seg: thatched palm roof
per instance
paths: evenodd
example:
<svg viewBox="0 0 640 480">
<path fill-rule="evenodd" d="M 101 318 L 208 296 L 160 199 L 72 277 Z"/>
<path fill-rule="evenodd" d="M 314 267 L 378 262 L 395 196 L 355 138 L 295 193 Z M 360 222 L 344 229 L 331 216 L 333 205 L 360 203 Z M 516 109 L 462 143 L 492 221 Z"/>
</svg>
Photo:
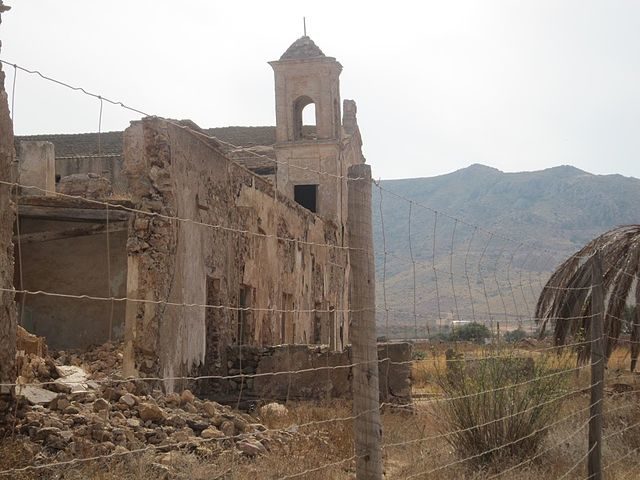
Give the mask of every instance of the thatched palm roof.
<svg viewBox="0 0 640 480">
<path fill-rule="evenodd" d="M 619 338 L 624 319 L 625 307 L 629 304 L 640 305 L 640 225 L 629 225 L 613 229 L 596 238 L 561 264 L 548 281 L 538 300 L 536 308 L 536 318 L 541 324 L 541 333 L 550 323 L 554 324 L 554 338 L 556 345 L 564 345 L 573 341 L 590 338 L 590 323 L 592 292 L 591 264 L 590 260 L 596 251 L 600 252 L 603 266 L 604 314 L 605 321 L 604 330 L 606 337 L 606 353 L 609 357 Z M 627 326 L 631 332 L 631 370 L 634 370 L 640 350 L 640 308 L 635 308 L 635 319 Z M 579 349 L 579 360 L 583 362 L 589 357 L 590 352 L 589 343 L 586 347 Z"/>
</svg>

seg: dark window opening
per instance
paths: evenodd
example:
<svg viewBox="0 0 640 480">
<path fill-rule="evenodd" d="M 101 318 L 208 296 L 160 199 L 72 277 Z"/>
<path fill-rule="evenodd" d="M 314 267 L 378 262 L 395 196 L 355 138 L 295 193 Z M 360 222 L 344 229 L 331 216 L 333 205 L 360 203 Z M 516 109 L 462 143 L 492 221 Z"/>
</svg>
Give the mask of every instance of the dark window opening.
<svg viewBox="0 0 640 480">
<path fill-rule="evenodd" d="M 311 211 L 315 213 L 317 212 L 317 197 L 318 185 L 294 185 L 294 198 L 297 203 Z"/>
</svg>

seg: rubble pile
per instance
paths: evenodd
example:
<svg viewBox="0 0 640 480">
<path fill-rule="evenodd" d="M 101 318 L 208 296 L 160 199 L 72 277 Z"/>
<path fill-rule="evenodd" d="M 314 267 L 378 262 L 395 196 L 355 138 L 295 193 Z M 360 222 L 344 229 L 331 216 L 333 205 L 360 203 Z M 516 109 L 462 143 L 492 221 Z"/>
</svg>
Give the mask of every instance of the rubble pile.
<svg viewBox="0 0 640 480">
<path fill-rule="evenodd" d="M 0 423 L 0 438 L 10 436 L 25 440 L 36 464 L 92 456 L 116 454 L 145 449 L 155 452 L 159 457 L 168 451 L 179 448 L 207 454 L 232 450 L 248 456 L 259 455 L 290 438 L 294 432 L 270 431 L 258 421 L 258 417 L 234 410 L 213 401 L 199 399 L 189 390 L 166 394 L 150 382 L 132 379 L 118 379 L 122 357 L 119 346 L 106 344 L 84 353 L 55 352 L 45 358 L 22 352 L 18 355 L 19 375 L 16 390 L 16 403 L 0 405 L 5 421 Z"/>
<path fill-rule="evenodd" d="M 95 380 L 117 376 L 121 374 L 123 356 L 122 349 L 122 344 L 114 344 L 107 342 L 102 345 L 80 352 L 71 352 L 61 351 L 53 352 L 52 356 L 58 364 L 68 365 L 81 366 L 89 373 L 91 378 Z"/>
</svg>

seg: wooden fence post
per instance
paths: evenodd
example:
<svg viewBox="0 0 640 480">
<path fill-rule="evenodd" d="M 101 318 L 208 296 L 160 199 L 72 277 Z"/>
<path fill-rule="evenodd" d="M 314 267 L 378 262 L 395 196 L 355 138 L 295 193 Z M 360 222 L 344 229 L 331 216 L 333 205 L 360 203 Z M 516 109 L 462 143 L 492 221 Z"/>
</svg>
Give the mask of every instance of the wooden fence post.
<svg viewBox="0 0 640 480">
<path fill-rule="evenodd" d="M 371 174 L 370 165 L 360 164 L 350 167 L 348 171 L 348 215 L 347 224 L 350 265 L 351 301 L 351 339 L 353 360 L 353 396 L 354 428 L 356 459 L 356 480 L 382 480 L 381 426 L 379 404 L 379 384 L 377 347 L 375 327 L 375 277 L 371 215 Z"/>
<path fill-rule="evenodd" d="M 592 266 L 592 288 L 590 328 L 591 352 L 591 389 L 588 455 L 588 480 L 602 480 L 603 476 L 602 465 L 602 441 L 604 381 L 604 376 L 606 359 L 603 327 L 604 323 L 603 313 L 604 309 L 604 296 L 603 287 L 602 260 L 600 252 L 596 251 L 591 260 Z"/>
</svg>

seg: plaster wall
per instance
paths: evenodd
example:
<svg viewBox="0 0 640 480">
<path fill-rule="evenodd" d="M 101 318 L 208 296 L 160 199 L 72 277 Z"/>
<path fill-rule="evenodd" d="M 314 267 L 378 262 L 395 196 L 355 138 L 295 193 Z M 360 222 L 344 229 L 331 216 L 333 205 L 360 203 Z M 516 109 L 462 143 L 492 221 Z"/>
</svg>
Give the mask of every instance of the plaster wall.
<svg viewBox="0 0 640 480">
<path fill-rule="evenodd" d="M 22 195 L 53 195 L 53 193 L 46 193 L 42 191 L 55 192 L 55 155 L 53 143 L 44 141 L 21 141 L 19 151 L 19 183 L 26 186 L 39 187 L 37 188 L 22 188 Z"/>
<path fill-rule="evenodd" d="M 110 257 L 107 257 L 107 235 L 102 234 L 23 244 L 21 261 L 16 263 L 15 284 L 21 289 L 75 295 L 88 295 L 100 297 L 124 297 L 126 293 L 126 248 L 127 232 L 110 232 L 109 245 Z M 109 301 L 67 298 L 43 295 L 21 295 L 17 300 L 22 325 L 30 332 L 45 337 L 49 346 L 55 349 L 82 348 L 109 340 L 109 326 L 113 325 L 112 335 L 114 339 L 122 338 L 125 304 L 121 301 Z M 76 222 L 67 222 L 25 219 L 21 221 L 21 234 L 43 231 L 54 231 L 76 226 Z"/>
<path fill-rule="evenodd" d="M 278 162 L 278 168 L 276 173 L 278 189 L 289 198 L 294 199 L 294 185 L 314 184 L 318 186 L 317 209 L 318 214 L 338 224 L 342 223 L 340 195 L 342 191 L 342 183 L 340 179 L 342 169 L 339 155 L 340 151 L 339 143 L 334 141 L 320 142 L 310 141 L 308 142 L 298 142 L 275 146 L 275 151 Z"/>
</svg>

